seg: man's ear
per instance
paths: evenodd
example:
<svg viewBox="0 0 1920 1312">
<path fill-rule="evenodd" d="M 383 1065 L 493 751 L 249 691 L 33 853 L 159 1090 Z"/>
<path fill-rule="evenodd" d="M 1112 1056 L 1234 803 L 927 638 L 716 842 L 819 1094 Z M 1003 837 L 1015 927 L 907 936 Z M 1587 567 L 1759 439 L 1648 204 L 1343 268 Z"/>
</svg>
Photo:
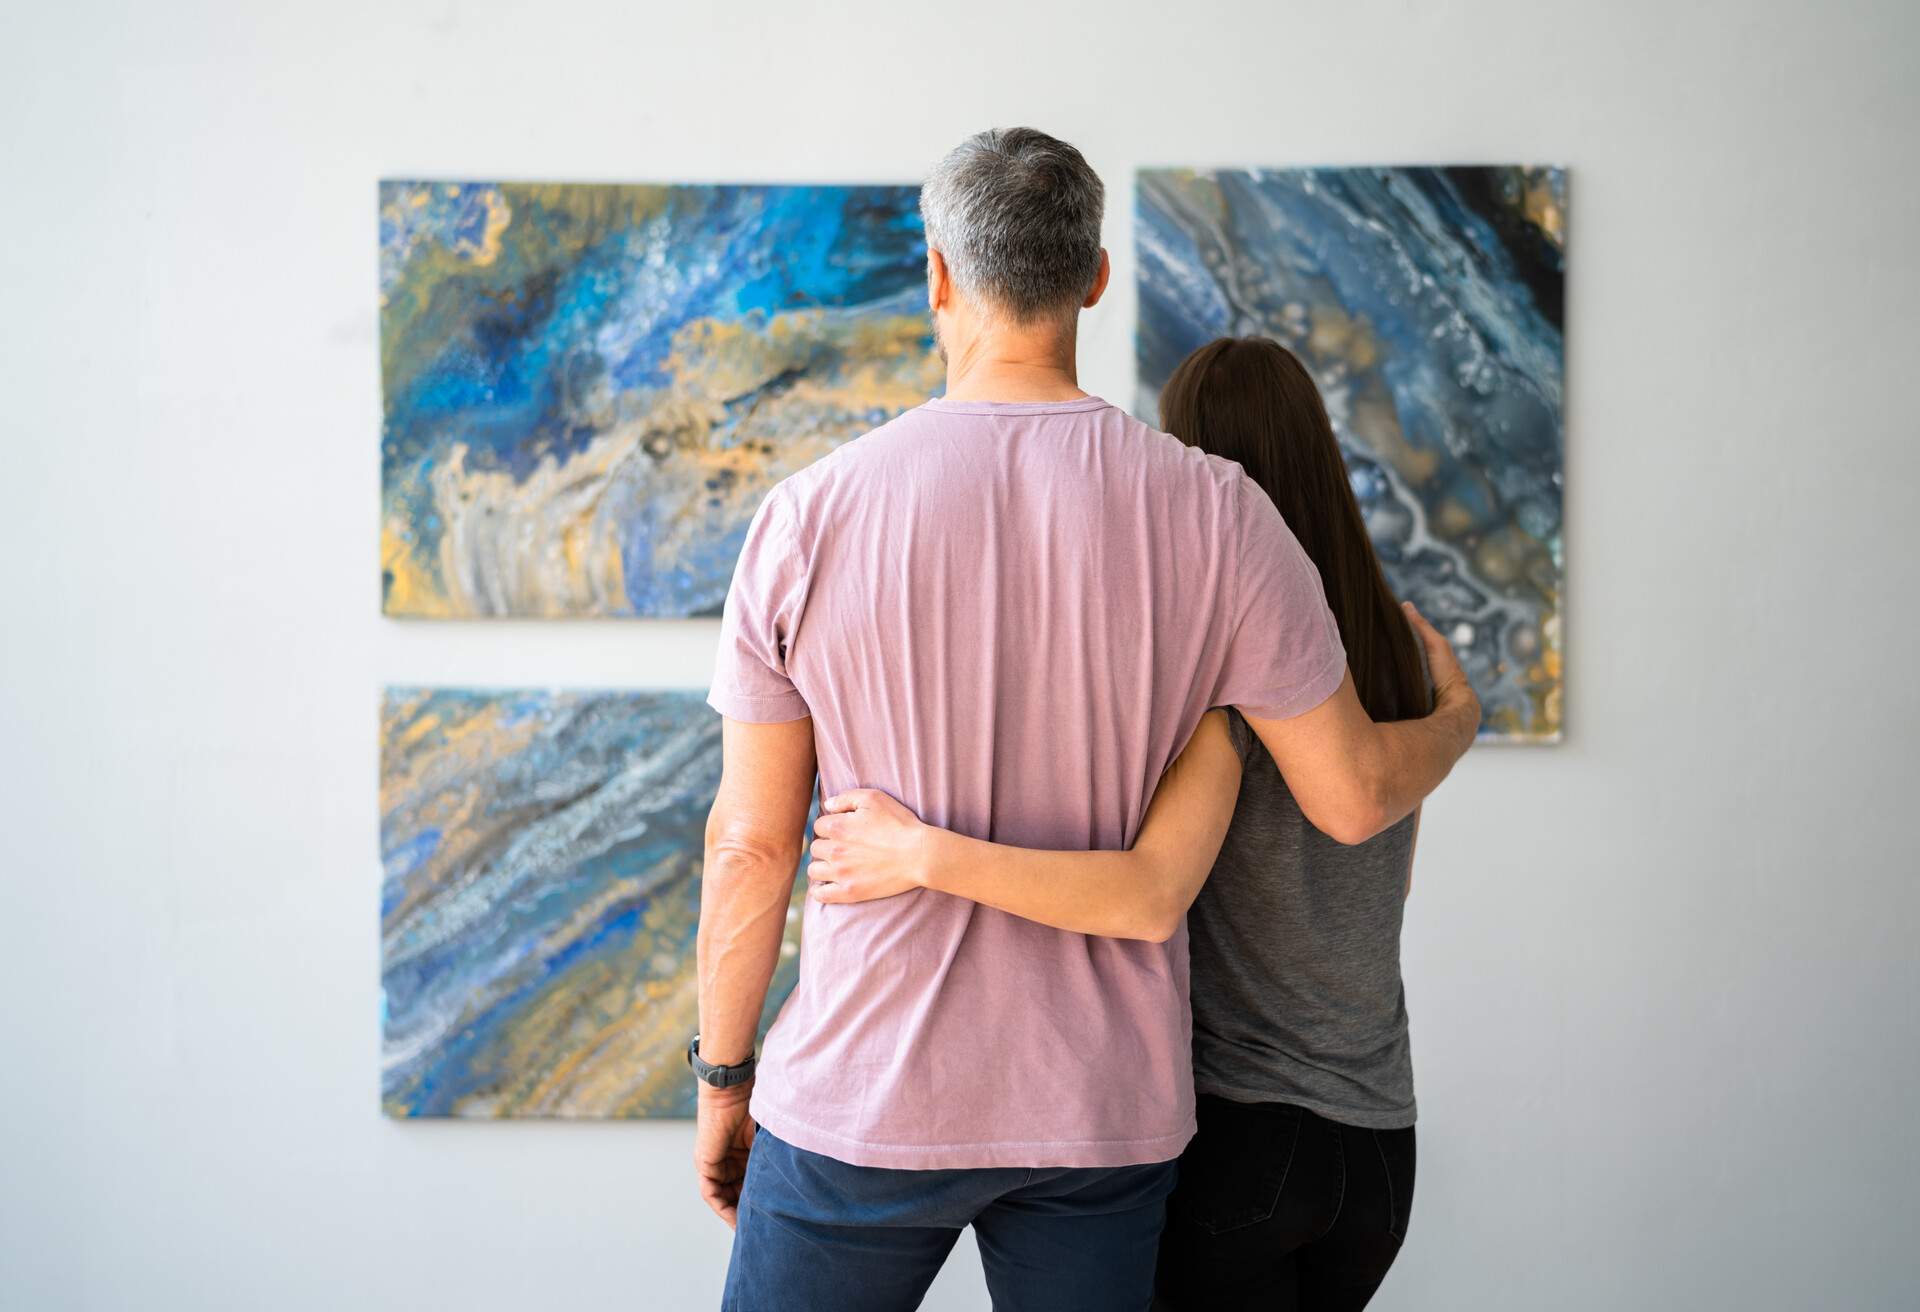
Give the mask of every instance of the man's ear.
<svg viewBox="0 0 1920 1312">
<path fill-rule="evenodd" d="M 1083 308 L 1093 308 L 1101 298 L 1109 283 L 1111 271 L 1109 256 L 1105 248 L 1101 248 L 1099 268 L 1091 289 L 1083 304 Z"/>
<path fill-rule="evenodd" d="M 943 256 L 937 250 L 928 250 L 928 295 L 930 311 L 938 311 L 946 307 L 951 298 L 952 290 L 951 277 Z"/>
</svg>

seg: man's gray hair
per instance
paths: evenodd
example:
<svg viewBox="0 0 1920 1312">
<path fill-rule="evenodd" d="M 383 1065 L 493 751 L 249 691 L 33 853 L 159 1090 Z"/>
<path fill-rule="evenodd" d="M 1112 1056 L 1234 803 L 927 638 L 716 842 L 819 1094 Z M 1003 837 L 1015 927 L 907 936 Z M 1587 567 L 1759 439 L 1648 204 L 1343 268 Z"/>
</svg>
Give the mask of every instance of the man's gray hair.
<svg viewBox="0 0 1920 1312">
<path fill-rule="evenodd" d="M 929 249 L 940 252 L 957 287 L 1026 322 L 1069 314 L 1084 302 L 1099 272 L 1105 187 L 1076 148 L 1034 128 L 986 130 L 969 138 L 936 164 L 923 185 L 920 204 Z"/>
</svg>

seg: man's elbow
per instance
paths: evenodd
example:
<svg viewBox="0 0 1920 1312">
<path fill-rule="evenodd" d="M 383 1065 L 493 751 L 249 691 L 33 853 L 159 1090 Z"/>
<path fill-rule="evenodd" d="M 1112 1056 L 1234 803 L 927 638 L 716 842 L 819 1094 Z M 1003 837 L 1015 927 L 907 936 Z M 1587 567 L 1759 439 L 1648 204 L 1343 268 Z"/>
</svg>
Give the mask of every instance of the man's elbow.
<svg viewBox="0 0 1920 1312">
<path fill-rule="evenodd" d="M 1384 790 L 1366 785 L 1347 790 L 1340 796 L 1323 802 L 1307 817 L 1319 830 L 1339 844 L 1351 846 L 1367 842 L 1385 830 L 1392 822 Z"/>
<path fill-rule="evenodd" d="M 720 969 L 746 933 L 777 924 L 785 914 L 798 864 L 798 841 L 745 826 L 709 824 L 701 873 L 700 915 L 697 941 L 703 976 Z"/>
<path fill-rule="evenodd" d="M 782 833 L 744 818 L 719 816 L 711 816 L 706 830 L 703 879 L 710 881 L 752 882 L 762 880 L 789 881 L 799 863 L 799 835 Z"/>
</svg>

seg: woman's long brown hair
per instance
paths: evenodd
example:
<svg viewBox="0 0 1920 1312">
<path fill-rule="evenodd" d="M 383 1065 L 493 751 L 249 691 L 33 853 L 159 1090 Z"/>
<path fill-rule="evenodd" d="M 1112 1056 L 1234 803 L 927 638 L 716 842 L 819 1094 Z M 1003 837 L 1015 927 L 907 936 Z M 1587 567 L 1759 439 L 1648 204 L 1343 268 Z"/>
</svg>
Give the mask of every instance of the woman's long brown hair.
<svg viewBox="0 0 1920 1312">
<path fill-rule="evenodd" d="M 1196 350 L 1177 367 L 1160 395 L 1161 427 L 1187 444 L 1239 463 L 1273 501 L 1319 572 L 1343 641 L 1361 703 L 1376 722 L 1419 717 L 1430 711 L 1431 698 L 1413 633 L 1387 584 L 1369 538 L 1321 395 L 1303 364 L 1281 344 L 1265 338 L 1221 338 Z"/>
</svg>

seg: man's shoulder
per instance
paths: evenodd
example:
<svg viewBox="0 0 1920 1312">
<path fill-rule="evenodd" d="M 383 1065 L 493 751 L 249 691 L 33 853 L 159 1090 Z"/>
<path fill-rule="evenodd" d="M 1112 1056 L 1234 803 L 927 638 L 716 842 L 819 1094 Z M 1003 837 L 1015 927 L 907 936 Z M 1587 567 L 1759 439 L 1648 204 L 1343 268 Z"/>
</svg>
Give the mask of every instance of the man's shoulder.
<svg viewBox="0 0 1920 1312">
<path fill-rule="evenodd" d="M 1242 466 L 1237 462 L 1184 443 L 1177 438 L 1143 424 L 1141 428 L 1151 437 L 1156 456 L 1177 467 L 1179 474 L 1197 484 L 1230 496 L 1236 496 L 1252 485 Z"/>
<path fill-rule="evenodd" d="M 1131 437 L 1143 460 L 1150 463 L 1154 474 L 1215 498 L 1223 504 L 1237 505 L 1240 499 L 1259 490 L 1239 463 L 1188 444 L 1176 437 L 1128 415 L 1126 419 Z"/>
<path fill-rule="evenodd" d="M 858 478 L 890 457 L 923 426 L 924 405 L 903 412 L 880 426 L 845 442 L 830 452 L 783 479 L 773 490 L 772 495 L 783 498 L 798 510 L 838 482 L 850 477 Z"/>
<path fill-rule="evenodd" d="M 871 490 L 869 484 L 919 475 L 938 476 L 941 471 L 924 467 L 937 447 L 924 440 L 952 417 L 924 404 L 904 412 L 862 436 L 850 440 L 778 484 L 772 492 L 796 517 L 805 518 L 810 508 L 840 491 Z M 1234 510 L 1253 484 L 1237 462 L 1200 450 L 1110 404 L 1097 413 L 1103 430 L 1099 436 L 1108 464 L 1118 463 L 1128 481 L 1143 477 L 1165 491 L 1181 492 Z"/>
</svg>

